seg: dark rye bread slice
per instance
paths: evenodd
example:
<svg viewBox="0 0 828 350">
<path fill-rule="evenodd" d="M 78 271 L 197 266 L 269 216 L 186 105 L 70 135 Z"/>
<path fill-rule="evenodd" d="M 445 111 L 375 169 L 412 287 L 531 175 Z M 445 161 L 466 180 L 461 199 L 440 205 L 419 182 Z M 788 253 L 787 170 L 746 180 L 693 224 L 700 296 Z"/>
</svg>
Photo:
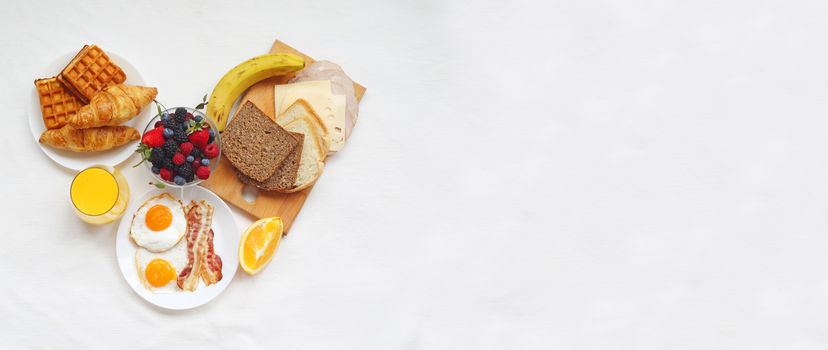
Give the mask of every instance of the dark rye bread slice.
<svg viewBox="0 0 828 350">
<path fill-rule="evenodd" d="M 282 163 L 271 177 L 265 181 L 257 181 L 245 175 L 239 171 L 235 170 L 237 177 L 243 182 L 263 190 L 282 192 L 295 188 L 295 184 L 302 153 L 305 134 L 290 132 L 297 139 L 298 144 L 287 158 Z"/>
<path fill-rule="evenodd" d="M 223 153 L 235 168 L 246 176 L 258 181 L 265 181 L 273 175 L 279 166 L 289 155 L 298 143 L 294 137 L 266 115 L 251 102 L 247 101 L 237 112 L 227 127 L 222 133 L 222 141 Z"/>
</svg>

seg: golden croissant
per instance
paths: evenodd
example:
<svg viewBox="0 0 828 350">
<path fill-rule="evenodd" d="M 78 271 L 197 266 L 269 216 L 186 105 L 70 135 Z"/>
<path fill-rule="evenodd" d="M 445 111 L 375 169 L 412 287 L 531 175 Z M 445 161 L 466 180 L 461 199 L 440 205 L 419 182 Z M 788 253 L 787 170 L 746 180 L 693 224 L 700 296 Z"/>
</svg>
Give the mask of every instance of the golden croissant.
<svg viewBox="0 0 828 350">
<path fill-rule="evenodd" d="M 153 87 L 133 86 L 126 86 L 122 84 L 117 84 L 96 93 L 91 99 L 88 105 L 81 107 L 77 113 L 68 119 L 67 124 L 77 129 L 83 129 L 87 128 L 111 125 L 118 125 L 129 120 L 138 115 L 141 109 L 147 105 L 157 96 L 157 89 Z"/>
<path fill-rule="evenodd" d="M 39 142 L 55 148 L 78 152 L 90 152 L 108 150 L 115 147 L 120 146 L 139 139 L 141 134 L 134 128 L 126 126 L 107 126 L 84 129 L 76 129 L 68 125 L 58 129 L 46 130 L 40 137 Z"/>
</svg>

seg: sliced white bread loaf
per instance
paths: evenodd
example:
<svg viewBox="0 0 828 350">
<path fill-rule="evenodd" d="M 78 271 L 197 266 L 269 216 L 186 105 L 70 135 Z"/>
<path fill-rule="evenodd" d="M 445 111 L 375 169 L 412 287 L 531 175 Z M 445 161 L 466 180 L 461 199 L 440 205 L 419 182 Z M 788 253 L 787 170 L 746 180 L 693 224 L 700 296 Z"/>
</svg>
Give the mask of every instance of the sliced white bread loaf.
<svg viewBox="0 0 828 350">
<path fill-rule="evenodd" d="M 297 99 L 292 105 L 276 118 L 276 122 L 283 127 L 298 119 L 307 118 L 311 122 L 317 133 L 321 138 L 325 150 L 329 149 L 330 143 L 329 133 L 323 121 L 313 109 L 308 102 L 303 99 Z"/>
<path fill-rule="evenodd" d="M 294 120 L 285 126 L 286 130 L 293 132 L 301 133 L 305 135 L 303 142 L 301 158 L 297 172 L 295 183 L 295 188 L 285 191 L 288 193 L 300 191 L 312 185 L 320 177 L 325 165 L 324 160 L 327 154 L 327 148 L 325 148 L 322 139 L 310 118 L 303 117 Z"/>
</svg>

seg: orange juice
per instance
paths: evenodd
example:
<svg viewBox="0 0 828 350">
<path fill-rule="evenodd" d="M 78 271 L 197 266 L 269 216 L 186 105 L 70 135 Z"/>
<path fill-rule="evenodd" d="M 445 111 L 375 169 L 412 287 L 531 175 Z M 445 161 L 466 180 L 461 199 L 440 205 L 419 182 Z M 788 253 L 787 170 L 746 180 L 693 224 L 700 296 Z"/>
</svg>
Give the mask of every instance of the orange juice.
<svg viewBox="0 0 828 350">
<path fill-rule="evenodd" d="M 84 221 L 93 224 L 103 224 L 111 222 L 123 215 L 129 199 L 129 188 L 125 179 L 118 169 L 108 166 L 97 165 L 83 170 L 76 175 L 72 182 L 70 190 L 70 196 L 76 215 Z"/>
</svg>

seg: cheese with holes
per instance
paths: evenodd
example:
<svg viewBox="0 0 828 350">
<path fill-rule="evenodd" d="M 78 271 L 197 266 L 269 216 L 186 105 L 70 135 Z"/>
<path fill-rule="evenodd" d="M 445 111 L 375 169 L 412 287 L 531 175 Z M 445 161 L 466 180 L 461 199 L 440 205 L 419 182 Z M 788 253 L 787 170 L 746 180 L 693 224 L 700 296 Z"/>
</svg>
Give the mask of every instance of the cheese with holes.
<svg viewBox="0 0 828 350">
<path fill-rule="evenodd" d="M 307 81 L 289 84 L 276 85 L 274 91 L 275 111 L 279 116 L 292 105 L 297 99 L 303 99 L 307 101 L 325 125 L 328 131 L 329 152 L 336 152 L 343 148 L 345 140 L 346 99 L 344 95 L 333 95 L 331 88 L 331 82 L 327 80 L 318 80 L 316 81 Z"/>
</svg>

